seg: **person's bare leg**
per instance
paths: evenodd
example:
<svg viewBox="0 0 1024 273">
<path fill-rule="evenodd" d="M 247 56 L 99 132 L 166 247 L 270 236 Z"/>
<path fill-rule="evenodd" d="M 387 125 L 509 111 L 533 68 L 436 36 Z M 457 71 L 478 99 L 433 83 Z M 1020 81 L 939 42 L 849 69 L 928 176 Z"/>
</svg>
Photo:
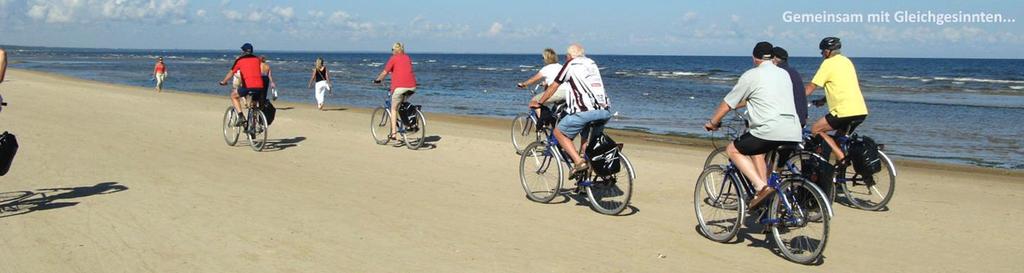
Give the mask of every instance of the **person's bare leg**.
<svg viewBox="0 0 1024 273">
<path fill-rule="evenodd" d="M 554 135 L 562 148 L 564 150 L 568 153 L 574 164 L 582 161 L 576 149 L 573 144 L 572 139 L 565 135 L 560 129 L 556 127 L 554 133 Z"/>
<path fill-rule="evenodd" d="M 232 103 L 236 111 L 240 114 L 242 113 L 242 109 L 240 101 L 239 102 L 240 97 L 237 92 L 237 90 L 233 90 L 230 97 L 231 97 Z"/>
<path fill-rule="evenodd" d="M 726 152 L 733 163 L 750 182 L 754 187 L 756 191 L 760 191 L 763 187 L 767 186 L 767 182 L 762 178 L 763 174 L 760 174 L 752 158 L 739 152 L 735 147 L 733 143 L 730 143 L 727 147 Z"/>
<path fill-rule="evenodd" d="M 754 166 L 761 179 L 767 183 L 768 179 L 768 175 L 767 164 L 765 160 L 765 154 L 758 154 L 760 155 L 749 156 L 753 161 Z"/>
<path fill-rule="evenodd" d="M 399 106 L 400 106 L 402 102 L 401 99 L 397 100 L 396 101 L 393 96 L 392 102 L 390 108 L 391 115 L 390 116 L 390 120 L 391 130 L 392 134 L 398 133 L 397 132 L 397 119 L 398 115 L 397 110 Z M 389 137 L 391 136 L 390 134 Z"/>
<path fill-rule="evenodd" d="M 841 159 L 845 158 L 845 154 L 841 151 L 838 145 L 832 137 L 827 134 L 827 132 L 834 130 L 827 122 L 825 118 L 823 117 L 815 122 L 812 126 L 811 130 L 812 134 L 821 136 L 830 147 L 834 156 L 836 156 L 837 163 Z"/>
</svg>

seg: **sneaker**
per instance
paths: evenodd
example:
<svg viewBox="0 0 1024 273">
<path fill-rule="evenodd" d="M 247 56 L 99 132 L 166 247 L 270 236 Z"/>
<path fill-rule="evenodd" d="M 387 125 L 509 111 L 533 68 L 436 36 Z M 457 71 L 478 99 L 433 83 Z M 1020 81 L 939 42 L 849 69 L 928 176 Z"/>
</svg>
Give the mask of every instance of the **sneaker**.
<svg viewBox="0 0 1024 273">
<path fill-rule="evenodd" d="M 239 113 L 236 118 L 234 124 L 235 128 L 236 127 L 242 126 L 245 122 L 245 117 L 241 114 Z"/>
</svg>

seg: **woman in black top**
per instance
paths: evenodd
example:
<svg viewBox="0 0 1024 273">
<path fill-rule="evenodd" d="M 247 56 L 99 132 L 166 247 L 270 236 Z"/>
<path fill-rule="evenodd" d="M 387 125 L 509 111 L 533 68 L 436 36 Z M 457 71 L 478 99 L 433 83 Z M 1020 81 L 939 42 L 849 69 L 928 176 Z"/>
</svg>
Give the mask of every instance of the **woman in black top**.
<svg viewBox="0 0 1024 273">
<path fill-rule="evenodd" d="M 308 88 L 313 88 L 315 84 L 315 96 L 317 103 L 318 110 L 324 110 L 324 98 L 325 92 L 329 92 L 331 89 L 331 85 L 328 70 L 326 67 L 322 58 L 318 57 L 316 60 L 308 86 Z"/>
</svg>

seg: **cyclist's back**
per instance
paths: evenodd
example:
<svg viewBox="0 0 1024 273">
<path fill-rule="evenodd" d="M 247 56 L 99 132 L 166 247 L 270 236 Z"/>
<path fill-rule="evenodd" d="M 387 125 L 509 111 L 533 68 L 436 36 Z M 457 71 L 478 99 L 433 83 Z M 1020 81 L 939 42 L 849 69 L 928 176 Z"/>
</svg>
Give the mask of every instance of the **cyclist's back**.
<svg viewBox="0 0 1024 273">
<path fill-rule="evenodd" d="M 239 56 L 232 68 L 232 72 L 240 72 L 243 82 L 242 86 L 238 91 L 240 96 L 245 96 L 251 92 L 257 92 L 265 88 L 265 84 L 262 77 L 261 70 L 261 61 L 257 56 L 250 54 Z"/>
<path fill-rule="evenodd" d="M 859 84 L 855 68 L 851 60 L 845 56 L 840 54 L 836 54 L 824 60 L 819 69 L 812 80 L 814 84 L 825 88 L 825 95 L 829 108 L 829 113 L 839 118 L 862 115 L 867 115 L 868 111 Z"/>
</svg>

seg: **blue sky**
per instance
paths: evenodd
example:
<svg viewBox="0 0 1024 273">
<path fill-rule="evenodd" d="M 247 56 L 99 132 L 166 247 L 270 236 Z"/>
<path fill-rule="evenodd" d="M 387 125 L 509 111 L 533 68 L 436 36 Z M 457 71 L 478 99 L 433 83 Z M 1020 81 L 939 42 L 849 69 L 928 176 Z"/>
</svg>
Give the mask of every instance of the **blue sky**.
<svg viewBox="0 0 1024 273">
<path fill-rule="evenodd" d="M 252 42 L 260 50 L 341 51 L 387 51 L 392 41 L 404 41 L 410 52 L 505 53 L 535 53 L 546 47 L 556 48 L 560 52 L 570 42 L 582 42 L 592 54 L 746 55 L 757 41 L 766 40 L 788 48 L 792 55 L 811 56 L 817 54 L 816 42 L 825 36 L 840 36 L 844 42 L 844 51 L 851 56 L 994 58 L 1020 58 L 1024 42 L 1024 18 L 1024 1 L 786 1 L 782 4 L 767 4 L 761 1 L 558 1 L 491 1 L 306 1 L 72 0 L 0 0 L 0 44 L 41 46 L 170 49 L 234 49 L 244 42 Z M 948 23 L 940 26 L 934 23 L 802 23 L 784 22 L 783 14 L 787 11 L 798 13 L 867 13 L 929 10 L 936 13 L 977 12 L 1000 13 L 1007 21 L 994 23 Z"/>
</svg>

